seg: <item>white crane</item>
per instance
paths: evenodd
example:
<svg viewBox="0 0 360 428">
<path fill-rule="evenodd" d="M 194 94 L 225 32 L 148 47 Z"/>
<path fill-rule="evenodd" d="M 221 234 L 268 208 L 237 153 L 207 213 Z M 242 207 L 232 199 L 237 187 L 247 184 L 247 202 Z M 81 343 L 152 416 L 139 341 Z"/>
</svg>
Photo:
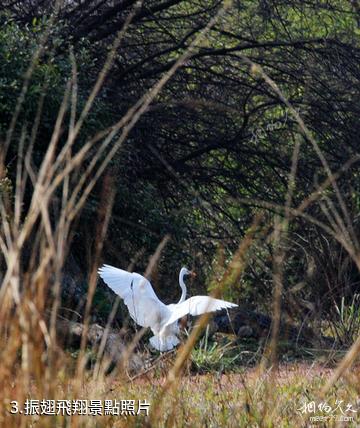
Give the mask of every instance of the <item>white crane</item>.
<svg viewBox="0 0 360 428">
<path fill-rule="evenodd" d="M 160 351 L 168 351 L 180 343 L 177 334 L 179 333 L 178 320 L 188 314 L 196 316 L 206 313 L 237 306 L 236 304 L 206 296 L 195 296 L 186 300 L 186 286 L 183 279 L 187 275 L 193 275 L 195 274 L 184 267 L 180 270 L 179 277 L 179 283 L 182 290 L 181 298 L 177 304 L 166 305 L 158 299 L 149 281 L 138 273 L 133 273 L 104 264 L 98 271 L 99 275 L 112 290 L 123 299 L 129 311 L 131 318 L 139 325 L 143 327 L 150 327 L 154 335 L 150 340 L 151 345 L 156 349 Z"/>
</svg>

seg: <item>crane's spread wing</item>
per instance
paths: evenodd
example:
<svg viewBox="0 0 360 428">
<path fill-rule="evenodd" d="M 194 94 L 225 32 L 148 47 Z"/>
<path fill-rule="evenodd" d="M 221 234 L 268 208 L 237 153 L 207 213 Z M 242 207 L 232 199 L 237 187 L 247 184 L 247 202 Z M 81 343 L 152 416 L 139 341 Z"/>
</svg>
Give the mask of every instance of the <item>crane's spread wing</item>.
<svg viewBox="0 0 360 428">
<path fill-rule="evenodd" d="M 166 306 L 158 299 L 149 281 L 139 274 L 129 272 L 104 264 L 98 271 L 99 275 L 110 288 L 123 299 L 129 311 L 131 317 L 138 325 L 145 327 L 152 327 L 161 321 L 162 317 L 167 310 Z"/>
<path fill-rule="evenodd" d="M 193 316 L 197 316 L 202 314 L 219 310 L 226 308 L 236 307 L 238 305 L 223 300 L 217 299 L 207 296 L 194 296 L 179 304 L 171 305 L 170 309 L 171 311 L 171 316 L 167 320 L 165 326 L 171 324 L 177 320 L 188 314 Z"/>
</svg>

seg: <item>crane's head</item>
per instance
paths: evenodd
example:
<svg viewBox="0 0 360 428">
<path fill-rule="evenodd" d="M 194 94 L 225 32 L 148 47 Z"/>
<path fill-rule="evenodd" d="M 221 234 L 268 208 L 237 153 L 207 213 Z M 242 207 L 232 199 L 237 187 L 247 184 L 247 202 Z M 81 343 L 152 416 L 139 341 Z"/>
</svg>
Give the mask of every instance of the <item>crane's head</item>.
<svg viewBox="0 0 360 428">
<path fill-rule="evenodd" d="M 194 277 L 196 276 L 195 272 L 191 271 L 185 267 L 182 267 L 179 274 L 179 284 L 182 290 L 182 294 L 180 299 L 178 303 L 181 303 L 185 301 L 186 297 L 187 290 L 186 289 L 186 285 L 184 281 L 184 280 L 186 276 L 190 276 Z"/>
<path fill-rule="evenodd" d="M 196 273 L 193 271 L 191 271 L 185 267 L 183 267 L 180 272 L 180 274 L 181 274 L 188 276 L 188 275 L 192 277 L 196 277 Z"/>
</svg>

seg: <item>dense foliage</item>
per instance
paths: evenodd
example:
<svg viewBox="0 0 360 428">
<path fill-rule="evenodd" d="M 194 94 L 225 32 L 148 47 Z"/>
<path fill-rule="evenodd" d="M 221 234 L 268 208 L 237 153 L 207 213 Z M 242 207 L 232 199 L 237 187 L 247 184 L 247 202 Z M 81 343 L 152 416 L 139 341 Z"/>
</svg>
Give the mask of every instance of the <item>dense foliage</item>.
<svg viewBox="0 0 360 428">
<path fill-rule="evenodd" d="M 159 267 L 162 277 L 174 285 L 179 267 L 183 264 L 193 265 L 201 273 L 197 286 L 204 291 L 215 260 L 223 248 L 225 262 L 233 254 L 257 213 L 263 210 L 270 223 L 275 213 L 283 214 L 294 147 L 300 142 L 293 206 L 298 205 L 328 176 L 318 154 L 279 95 L 247 61 L 260 65 L 299 113 L 325 157 L 331 171 L 336 172 L 359 151 L 359 89 L 360 79 L 359 12 L 354 1 L 304 1 L 260 0 L 235 2 L 216 23 L 198 48 L 161 91 L 113 159 L 110 168 L 117 189 L 104 255 L 107 262 L 125 267 L 135 258 L 137 271 L 142 271 L 161 239 L 167 234 L 172 235 Z M 132 19 L 118 49 L 114 63 L 74 149 L 78 150 L 95 133 L 116 122 L 174 63 L 223 5 L 218 1 L 145 0 L 140 6 L 136 1 L 117 1 L 65 2 L 53 17 L 54 1 L 2 1 L 0 39 L 0 133 L 4 141 L 23 81 L 23 76 L 40 39 L 54 18 L 45 49 L 35 67 L 18 125 L 5 159 L 8 180 L 14 183 L 18 141 L 31 142 L 31 130 L 39 101 L 44 93 L 44 106 L 39 130 L 34 143 L 34 164 L 39 166 L 51 136 L 67 82 L 71 78 L 74 61 L 78 72 L 78 111 L 84 105 L 114 39 L 132 12 Z M 320 201 L 310 204 L 305 213 L 318 223 L 299 217 L 290 223 L 286 246 L 284 306 L 290 316 L 329 316 L 343 295 L 348 301 L 358 288 L 359 274 L 353 262 L 333 236 L 318 224 L 322 222 L 336 234 L 340 221 L 331 217 L 328 210 L 330 203 L 341 212 L 352 239 L 357 236 L 359 207 L 358 163 L 354 163 L 339 176 L 337 185 L 347 207 L 348 217 L 344 214 L 334 191 L 329 186 Z M 261 239 L 251 251 L 249 265 L 240 281 L 233 284 L 232 297 L 257 306 L 267 306 L 272 296 L 272 244 Z M 85 270 L 94 244 L 94 230 L 101 193 L 100 185 L 92 193 L 76 225 L 70 252 Z M 159 288 L 158 293 L 167 299 L 174 298 L 178 290 Z"/>
</svg>

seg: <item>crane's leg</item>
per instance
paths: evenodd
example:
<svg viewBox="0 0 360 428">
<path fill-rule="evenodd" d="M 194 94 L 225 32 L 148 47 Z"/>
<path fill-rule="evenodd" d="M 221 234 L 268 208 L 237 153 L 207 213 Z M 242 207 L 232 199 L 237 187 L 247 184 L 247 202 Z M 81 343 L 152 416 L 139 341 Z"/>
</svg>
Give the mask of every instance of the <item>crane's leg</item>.
<svg viewBox="0 0 360 428">
<path fill-rule="evenodd" d="M 166 351 L 166 339 L 161 331 L 159 334 L 159 348 L 161 353 L 165 351 Z"/>
</svg>

